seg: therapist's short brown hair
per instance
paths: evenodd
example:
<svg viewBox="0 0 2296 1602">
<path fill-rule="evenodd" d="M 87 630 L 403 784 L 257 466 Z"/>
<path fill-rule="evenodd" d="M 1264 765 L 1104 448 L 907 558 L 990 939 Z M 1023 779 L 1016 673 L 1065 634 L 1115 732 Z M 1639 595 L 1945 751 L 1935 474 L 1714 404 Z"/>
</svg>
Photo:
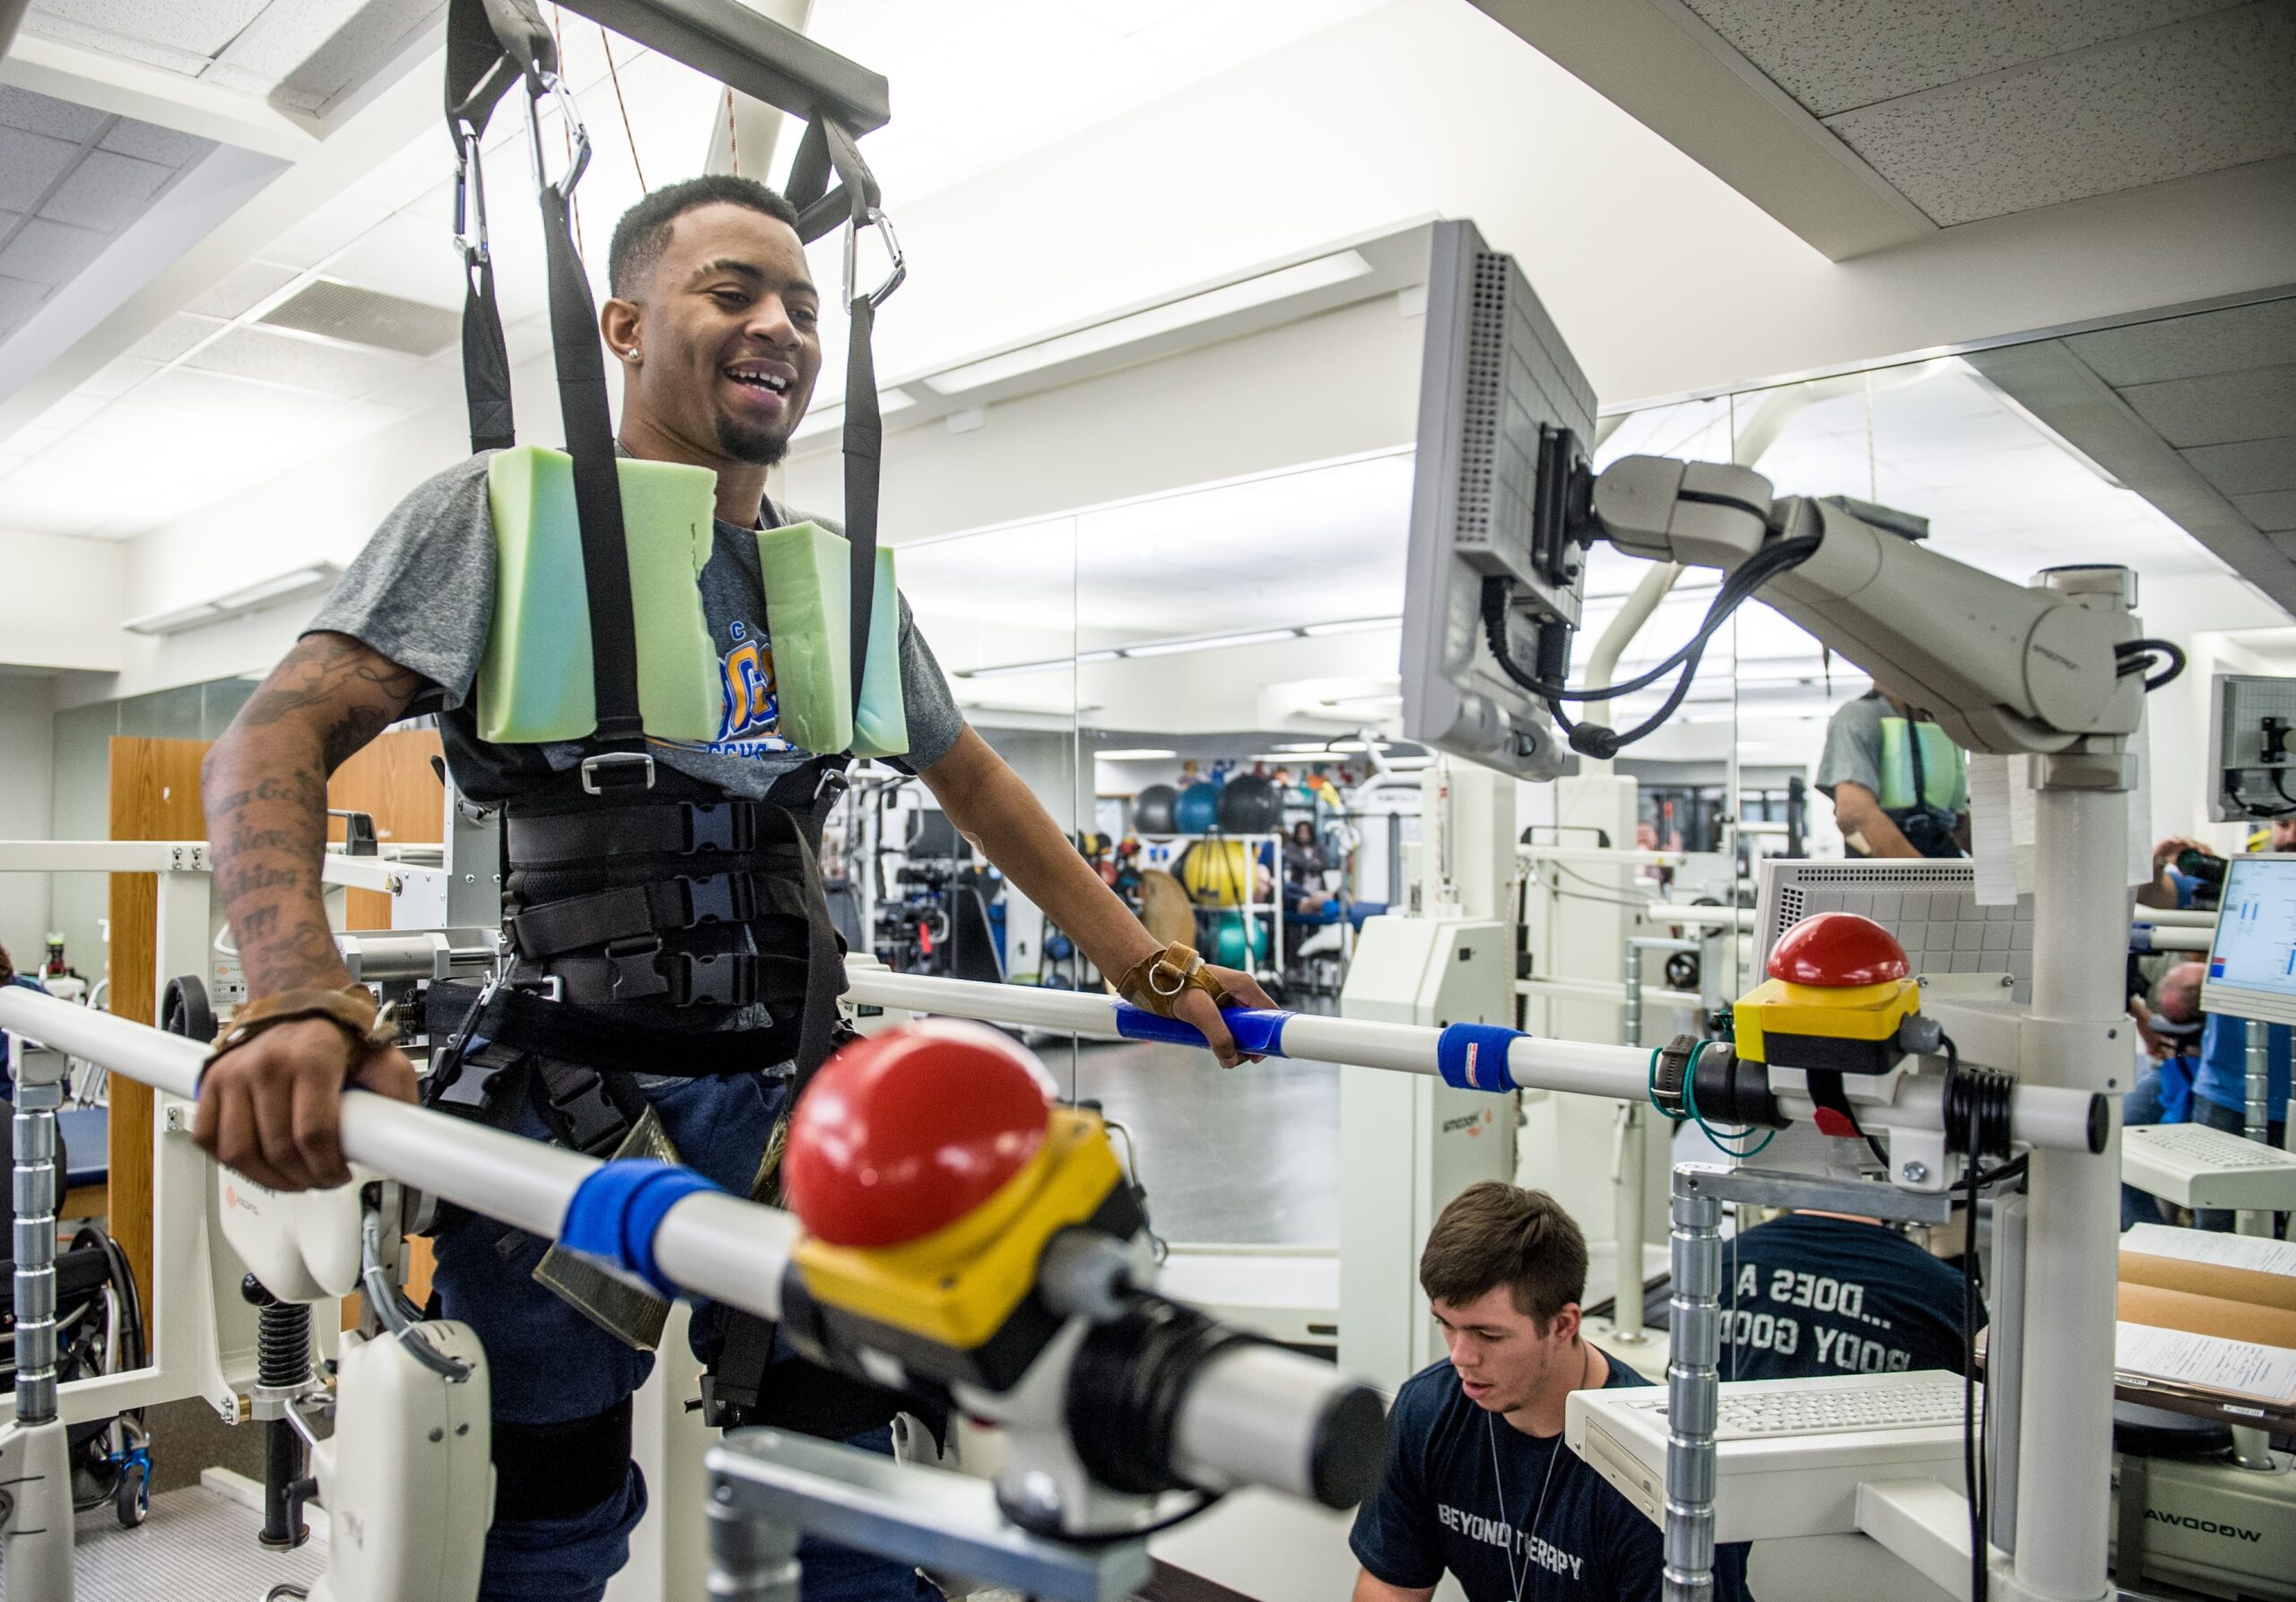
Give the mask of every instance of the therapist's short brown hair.
<svg viewBox="0 0 2296 1602">
<path fill-rule="evenodd" d="M 1445 1206 L 1426 1240 L 1419 1267 L 1421 1285 L 1429 1298 L 1458 1306 L 1474 1302 L 1502 1284 L 1509 1289 L 1514 1305 L 1531 1319 L 1543 1335 L 1560 1310 L 1582 1300 L 1588 1266 L 1587 1248 L 1580 1227 L 1549 1193 L 1487 1180 L 1469 1188 Z"/>
</svg>

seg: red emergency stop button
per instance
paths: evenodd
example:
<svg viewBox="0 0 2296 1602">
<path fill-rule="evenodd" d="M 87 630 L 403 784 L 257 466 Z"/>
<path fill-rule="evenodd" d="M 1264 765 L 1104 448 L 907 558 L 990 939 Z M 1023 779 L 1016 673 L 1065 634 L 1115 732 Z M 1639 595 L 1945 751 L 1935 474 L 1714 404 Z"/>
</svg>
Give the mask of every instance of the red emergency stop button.
<svg viewBox="0 0 2296 1602">
<path fill-rule="evenodd" d="M 957 1222 L 997 1191 L 1035 1156 L 1045 1140 L 1053 1085 L 1039 1063 L 1011 1040 L 982 1025 L 951 1021 L 933 1021 L 891 1030 L 848 1046 L 823 1065 L 793 1115 L 784 1162 L 785 1188 L 789 1205 L 809 1233 L 831 1245 L 872 1249 L 911 1242 Z"/>
<path fill-rule="evenodd" d="M 1907 978 L 1910 968 L 1900 945 L 1881 924 L 1859 915 L 1832 910 L 1802 919 L 1778 940 L 1770 953 L 1767 970 L 1771 978 L 1799 985 L 1836 988 L 1868 986 Z"/>
</svg>

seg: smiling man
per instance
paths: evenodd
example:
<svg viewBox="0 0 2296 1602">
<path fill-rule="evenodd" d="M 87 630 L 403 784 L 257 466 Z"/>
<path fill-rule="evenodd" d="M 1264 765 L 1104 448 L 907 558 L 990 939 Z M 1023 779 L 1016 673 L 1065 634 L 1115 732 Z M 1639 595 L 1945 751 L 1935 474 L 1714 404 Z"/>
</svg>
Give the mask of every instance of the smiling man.
<svg viewBox="0 0 2296 1602">
<path fill-rule="evenodd" d="M 620 446 L 630 457 L 704 466 L 717 474 L 713 551 L 698 580 L 725 708 L 714 739 L 649 744 L 658 778 L 648 791 L 584 794 L 585 743 L 509 745 L 480 738 L 473 692 L 491 623 L 495 552 L 485 456 L 456 465 L 418 487 L 391 513 L 302 637 L 210 753 L 203 784 L 215 874 L 250 992 L 204 1078 L 195 1133 L 202 1146 L 250 1180 L 284 1191 L 347 1182 L 336 1127 L 345 1083 L 413 1100 L 415 1077 L 401 1052 L 371 1038 L 373 1000 L 352 982 L 329 934 L 320 884 L 327 776 L 380 730 L 412 713 L 436 713 L 452 776 L 465 797 L 503 808 L 511 988 L 526 999 L 483 1030 L 432 1019 L 434 1035 L 474 1040 L 460 1063 L 435 1068 L 424 1098 L 517 1133 L 607 1156 L 665 1135 L 682 1160 L 736 1194 L 770 1193 L 772 1130 L 787 1116 L 800 1020 L 831 999 L 809 988 L 807 953 L 832 937 L 812 860 L 841 760 L 800 750 L 781 735 L 756 531 L 804 517 L 766 499 L 766 477 L 805 410 L 820 368 L 819 302 L 787 202 L 756 182 L 720 175 L 648 195 L 615 229 L 601 329 L 624 379 Z M 630 1459 L 631 1398 L 652 1365 L 646 1340 L 596 1296 L 580 1298 L 540 1241 L 466 1215 L 438 1231 L 435 1284 L 442 1314 L 474 1326 L 490 1354 L 498 1490 L 483 1597 L 598 1598 L 645 1505 L 645 1483 Z M 920 776 L 952 821 L 1134 1001 L 1198 1025 L 1225 1064 L 1238 1059 L 1216 1004 L 1269 1005 L 1252 979 L 1154 941 L 1088 866 L 1033 796 L 963 719 L 904 602 L 898 640 L 910 750 L 895 765 Z M 764 1336 L 700 1310 L 693 1344 L 752 1421 L 883 1443 L 893 1399 L 787 1360 Z M 919 1582 L 894 1565 L 807 1548 L 807 1598 L 909 1597 Z M 580 629 L 579 615 L 537 625 Z"/>
<path fill-rule="evenodd" d="M 1350 1543 L 1361 1564 L 1353 1602 L 1427 1602 L 1446 1570 L 1457 1577 L 1471 1602 L 1653 1602 L 1663 1594 L 1661 1532 L 1561 1442 L 1567 1396 L 1573 1390 L 1648 1383 L 1582 1338 L 1580 1305 L 1589 1258 L 1578 1224 L 1547 1194 L 1489 1180 L 1464 1190 L 1440 1214 L 1423 1249 L 1419 1277 L 1444 1335 L 1448 1356 L 1404 1383 L 1390 1412 L 1388 1456 L 1380 1487 L 1359 1508 Z M 1744 1545 L 1717 1549 L 1716 1602 L 1744 1599 Z"/>
</svg>

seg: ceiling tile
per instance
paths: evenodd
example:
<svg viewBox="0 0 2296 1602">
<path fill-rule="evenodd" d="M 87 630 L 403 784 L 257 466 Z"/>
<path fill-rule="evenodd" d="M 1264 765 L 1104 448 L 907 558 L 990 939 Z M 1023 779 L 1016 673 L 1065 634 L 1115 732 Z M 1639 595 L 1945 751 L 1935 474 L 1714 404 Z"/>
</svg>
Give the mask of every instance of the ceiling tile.
<svg viewBox="0 0 2296 1602">
<path fill-rule="evenodd" d="M 239 317 L 286 285 L 298 275 L 296 268 L 257 258 L 243 263 L 187 304 L 186 309 L 203 316 L 228 318 Z"/>
<path fill-rule="evenodd" d="M 0 334 L 4 334 L 20 324 L 49 293 L 48 286 L 0 275 Z"/>
<path fill-rule="evenodd" d="M 31 11 L 24 21 L 25 32 L 195 77 L 208 65 L 206 57 L 49 13 L 50 8 L 44 6 Z"/>
<path fill-rule="evenodd" d="M 21 212 L 31 209 L 79 154 L 81 145 L 17 129 L 0 127 L 0 209 Z"/>
<path fill-rule="evenodd" d="M 36 217 L 29 220 L 0 253 L 0 274 L 52 285 L 64 283 L 92 261 L 110 241 L 111 236 L 102 231 L 67 225 Z"/>
<path fill-rule="evenodd" d="M 187 360 L 187 367 L 303 388 L 347 398 L 364 395 L 418 367 L 417 359 L 390 352 L 352 348 L 254 327 L 234 328 Z"/>
<path fill-rule="evenodd" d="M 29 131 L 74 143 L 83 143 L 101 129 L 109 115 L 100 110 L 9 85 L 0 85 L 0 126 Z"/>
<path fill-rule="evenodd" d="M 342 194 L 309 213 L 263 249 L 265 257 L 305 269 L 316 268 L 334 254 L 385 220 L 389 212 L 360 194 Z"/>
<path fill-rule="evenodd" d="M 2181 448 L 2296 433 L 2296 364 L 2136 386 L 2118 392 L 2170 445 Z"/>
<path fill-rule="evenodd" d="M 2219 491 L 2229 496 L 2296 489 L 2296 434 L 2191 448 L 2182 453 L 2185 459 Z"/>
<path fill-rule="evenodd" d="M 75 393 L 108 399 L 117 398 L 161 370 L 161 365 L 159 361 L 134 356 L 121 356 L 109 363 L 79 386 Z"/>
<path fill-rule="evenodd" d="M 2231 308 L 2066 337 L 2064 343 L 2105 381 L 2115 387 L 2296 361 L 2296 297 L 2253 305 Z"/>
<path fill-rule="evenodd" d="M 2290 83 L 2296 79 L 2296 4 L 2243 5 L 2109 47 L 1831 118 L 1824 124 L 1941 227 L 2296 153 L 2296 118 L 2290 117 Z"/>
<path fill-rule="evenodd" d="M 2296 491 L 2283 491 L 2270 493 L 2233 497 L 2233 505 L 2260 529 L 2268 532 L 2296 532 Z"/>
<path fill-rule="evenodd" d="M 152 4 L 148 0 L 36 0 L 30 13 L 37 19 L 55 19 L 100 30 L 121 39 L 137 40 L 201 57 L 213 58 L 265 10 L 271 0 L 165 0 L 165 4 Z M 312 9 L 329 9 L 320 4 Z"/>
<path fill-rule="evenodd" d="M 163 362 L 174 360 L 226 326 L 222 318 L 178 312 L 168 318 L 129 347 L 127 355 Z"/>
<path fill-rule="evenodd" d="M 2222 8 L 2226 0 L 2024 0 L 2012 6 L 1998 0 L 1684 0 L 1691 10 L 1805 108 L 1822 117 L 2095 44 Z"/>
<path fill-rule="evenodd" d="M 170 168 L 100 150 L 90 152 L 41 208 L 41 214 L 60 221 L 110 230 L 119 230 L 131 222 L 173 175 Z"/>
<path fill-rule="evenodd" d="M 214 145 L 208 140 L 130 118 L 121 118 L 99 143 L 100 149 L 160 164 L 173 170 L 180 169 Z"/>
<path fill-rule="evenodd" d="M 249 74 L 267 83 L 266 96 L 279 103 L 317 112 L 344 90 L 359 83 L 404 39 L 443 9 L 443 0 L 295 0 L 294 4 L 272 4 L 219 54 L 219 67 Z"/>
</svg>

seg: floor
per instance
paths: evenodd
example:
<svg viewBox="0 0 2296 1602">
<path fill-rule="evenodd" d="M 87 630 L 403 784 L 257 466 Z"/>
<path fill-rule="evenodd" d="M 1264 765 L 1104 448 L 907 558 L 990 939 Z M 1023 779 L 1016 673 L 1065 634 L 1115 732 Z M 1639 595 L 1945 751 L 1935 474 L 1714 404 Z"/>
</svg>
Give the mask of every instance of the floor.
<svg viewBox="0 0 2296 1602">
<path fill-rule="evenodd" d="M 135 1530 L 119 1528 L 109 1506 L 82 1514 L 77 1524 L 74 1575 L 74 1602 L 259 1602 L 270 1589 L 285 1582 L 309 1588 L 323 1573 L 327 1548 L 321 1538 L 288 1553 L 267 1552 L 257 1542 L 262 1519 L 258 1510 L 196 1484 L 153 1496 L 147 1521 Z M 8 1597 L 4 1568 L 0 1568 L 0 1599 Z"/>
<path fill-rule="evenodd" d="M 1159 1233 L 1174 1241 L 1268 1244 L 1331 1244 L 1336 1241 L 1340 1193 L 1339 1156 L 1340 1086 L 1328 1066 L 1269 1061 L 1223 1071 L 1202 1050 L 1144 1043 L 1077 1043 L 1073 1052 L 1065 1040 L 1039 1048 L 1066 1094 L 1100 1102 L 1108 1118 L 1128 1127 L 1138 1143 L 1139 1176 L 1147 1187 L 1152 1223 Z"/>
</svg>

